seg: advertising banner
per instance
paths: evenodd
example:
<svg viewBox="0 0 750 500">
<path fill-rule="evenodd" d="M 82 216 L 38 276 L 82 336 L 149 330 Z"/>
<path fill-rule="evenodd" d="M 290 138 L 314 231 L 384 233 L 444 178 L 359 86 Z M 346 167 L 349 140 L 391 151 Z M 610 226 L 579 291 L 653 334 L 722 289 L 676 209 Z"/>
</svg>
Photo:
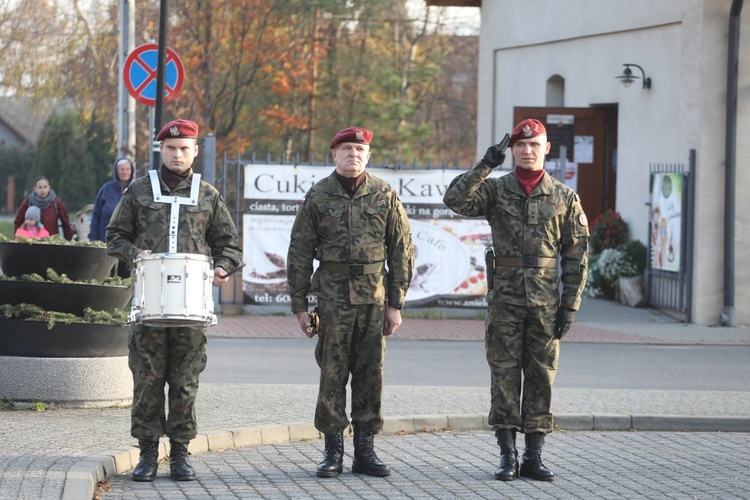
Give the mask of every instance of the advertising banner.
<svg viewBox="0 0 750 500">
<path fill-rule="evenodd" d="M 485 297 L 487 289 L 483 256 L 484 248 L 491 245 L 491 231 L 485 218 L 468 218 L 457 215 L 442 203 L 442 197 L 453 178 L 460 174 L 461 170 L 436 169 L 432 170 L 384 169 L 367 167 L 369 172 L 391 184 L 397 191 L 410 220 L 416 255 L 414 276 L 407 297 L 406 305 L 410 307 L 486 307 Z M 245 166 L 245 183 L 244 187 L 245 209 L 243 217 L 244 251 L 243 287 L 245 304 L 269 304 L 278 305 L 290 302 L 287 285 L 286 262 L 291 230 L 296 213 L 305 194 L 315 182 L 331 174 L 335 167 L 281 165 L 275 164 L 251 164 Z M 506 171 L 492 174 L 505 175 Z"/>
<path fill-rule="evenodd" d="M 675 272 L 680 272 L 680 259 L 682 216 L 683 178 L 681 173 L 654 173 L 651 179 L 651 201 L 652 205 L 651 236 L 651 268 Z"/>
</svg>

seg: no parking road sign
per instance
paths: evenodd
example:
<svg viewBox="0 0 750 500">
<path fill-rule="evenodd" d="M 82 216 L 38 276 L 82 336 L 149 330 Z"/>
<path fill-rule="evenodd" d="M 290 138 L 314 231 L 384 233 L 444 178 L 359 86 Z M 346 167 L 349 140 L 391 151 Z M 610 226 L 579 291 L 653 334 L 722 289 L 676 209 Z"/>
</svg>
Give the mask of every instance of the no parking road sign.
<svg viewBox="0 0 750 500">
<path fill-rule="evenodd" d="M 123 70 L 124 82 L 128 91 L 138 102 L 150 106 L 156 106 L 158 51 L 158 43 L 149 43 L 137 47 L 126 59 Z M 167 47 L 165 61 L 165 93 L 164 102 L 167 103 L 174 99 L 182 87 L 184 80 L 184 68 L 180 59 L 172 49 Z"/>
</svg>

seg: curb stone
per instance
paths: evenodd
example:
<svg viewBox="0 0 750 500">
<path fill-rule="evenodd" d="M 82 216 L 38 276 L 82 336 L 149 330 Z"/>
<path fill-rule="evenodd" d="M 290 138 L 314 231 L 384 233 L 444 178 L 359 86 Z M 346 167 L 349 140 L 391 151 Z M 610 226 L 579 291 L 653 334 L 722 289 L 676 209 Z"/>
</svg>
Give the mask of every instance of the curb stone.
<svg viewBox="0 0 750 500">
<path fill-rule="evenodd" d="M 563 431 L 666 431 L 705 432 L 750 432 L 750 417 L 725 417 L 668 415 L 664 416 L 634 415 L 587 415 L 563 414 L 555 417 L 556 430 Z M 322 435 L 311 423 L 297 423 L 282 425 L 263 425 L 252 427 L 221 430 L 198 434 L 189 445 L 189 452 L 194 455 L 231 449 L 322 439 Z M 82 459 L 75 464 L 67 471 L 62 500 L 76 500 L 92 498 L 98 481 L 132 470 L 138 462 L 139 448 L 126 446 Z M 484 414 L 478 415 L 425 415 L 388 417 L 384 421 L 383 434 L 430 432 L 445 429 L 460 431 L 491 429 Z M 162 438 L 159 448 L 159 460 L 165 458 L 169 452 L 169 439 Z M 351 425 L 345 432 L 346 437 L 351 435 Z"/>
</svg>

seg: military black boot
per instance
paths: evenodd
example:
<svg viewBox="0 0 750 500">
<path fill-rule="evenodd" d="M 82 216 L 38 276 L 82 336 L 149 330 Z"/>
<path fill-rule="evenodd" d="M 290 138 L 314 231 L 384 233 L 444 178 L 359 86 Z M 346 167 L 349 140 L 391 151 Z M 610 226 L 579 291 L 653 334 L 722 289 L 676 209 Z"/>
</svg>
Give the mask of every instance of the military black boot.
<svg viewBox="0 0 750 500">
<path fill-rule="evenodd" d="M 170 440 L 170 477 L 176 481 L 191 481 L 196 480 L 196 476 L 195 471 L 191 465 L 188 456 L 187 444 L 180 443 Z"/>
<path fill-rule="evenodd" d="M 523 461 L 520 467 L 520 476 L 530 478 L 541 481 L 554 481 L 554 473 L 544 466 L 541 456 L 541 450 L 544 444 L 545 434 L 540 432 L 525 433 L 525 442 L 526 448 L 523 455 Z"/>
<path fill-rule="evenodd" d="M 519 470 L 518 455 L 515 444 L 516 440 L 516 429 L 497 429 L 495 433 L 499 445 L 501 449 L 500 460 L 499 465 L 494 474 L 496 479 L 503 481 L 511 481 L 516 479 L 519 474 Z"/>
<path fill-rule="evenodd" d="M 146 482 L 153 482 L 156 476 L 158 469 L 158 451 L 159 441 L 147 440 L 139 440 L 140 453 L 138 463 L 133 472 L 132 477 L 133 481 Z"/>
<path fill-rule="evenodd" d="M 343 431 L 335 434 L 325 436 L 325 443 L 324 458 L 322 462 L 318 465 L 316 474 L 318 477 L 335 478 L 343 469 L 343 456 L 344 452 Z"/>
<path fill-rule="evenodd" d="M 354 459 L 352 469 L 352 473 L 363 473 L 371 476 L 382 477 L 388 476 L 391 472 L 389 467 L 378 459 L 374 451 L 373 434 L 365 430 L 354 426 Z"/>
</svg>

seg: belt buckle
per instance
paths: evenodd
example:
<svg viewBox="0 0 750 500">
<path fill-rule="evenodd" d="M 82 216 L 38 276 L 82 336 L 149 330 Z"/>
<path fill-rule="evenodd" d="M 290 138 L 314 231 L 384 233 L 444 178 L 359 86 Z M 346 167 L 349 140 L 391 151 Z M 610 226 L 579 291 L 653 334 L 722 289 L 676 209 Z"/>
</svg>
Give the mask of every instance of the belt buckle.
<svg viewBox="0 0 750 500">
<path fill-rule="evenodd" d="M 538 267 L 538 258 L 536 257 L 523 257 L 524 267 L 529 268 Z"/>
<path fill-rule="evenodd" d="M 349 270 L 351 275 L 355 276 L 359 276 L 363 275 L 364 271 L 364 265 L 350 265 Z"/>
</svg>

